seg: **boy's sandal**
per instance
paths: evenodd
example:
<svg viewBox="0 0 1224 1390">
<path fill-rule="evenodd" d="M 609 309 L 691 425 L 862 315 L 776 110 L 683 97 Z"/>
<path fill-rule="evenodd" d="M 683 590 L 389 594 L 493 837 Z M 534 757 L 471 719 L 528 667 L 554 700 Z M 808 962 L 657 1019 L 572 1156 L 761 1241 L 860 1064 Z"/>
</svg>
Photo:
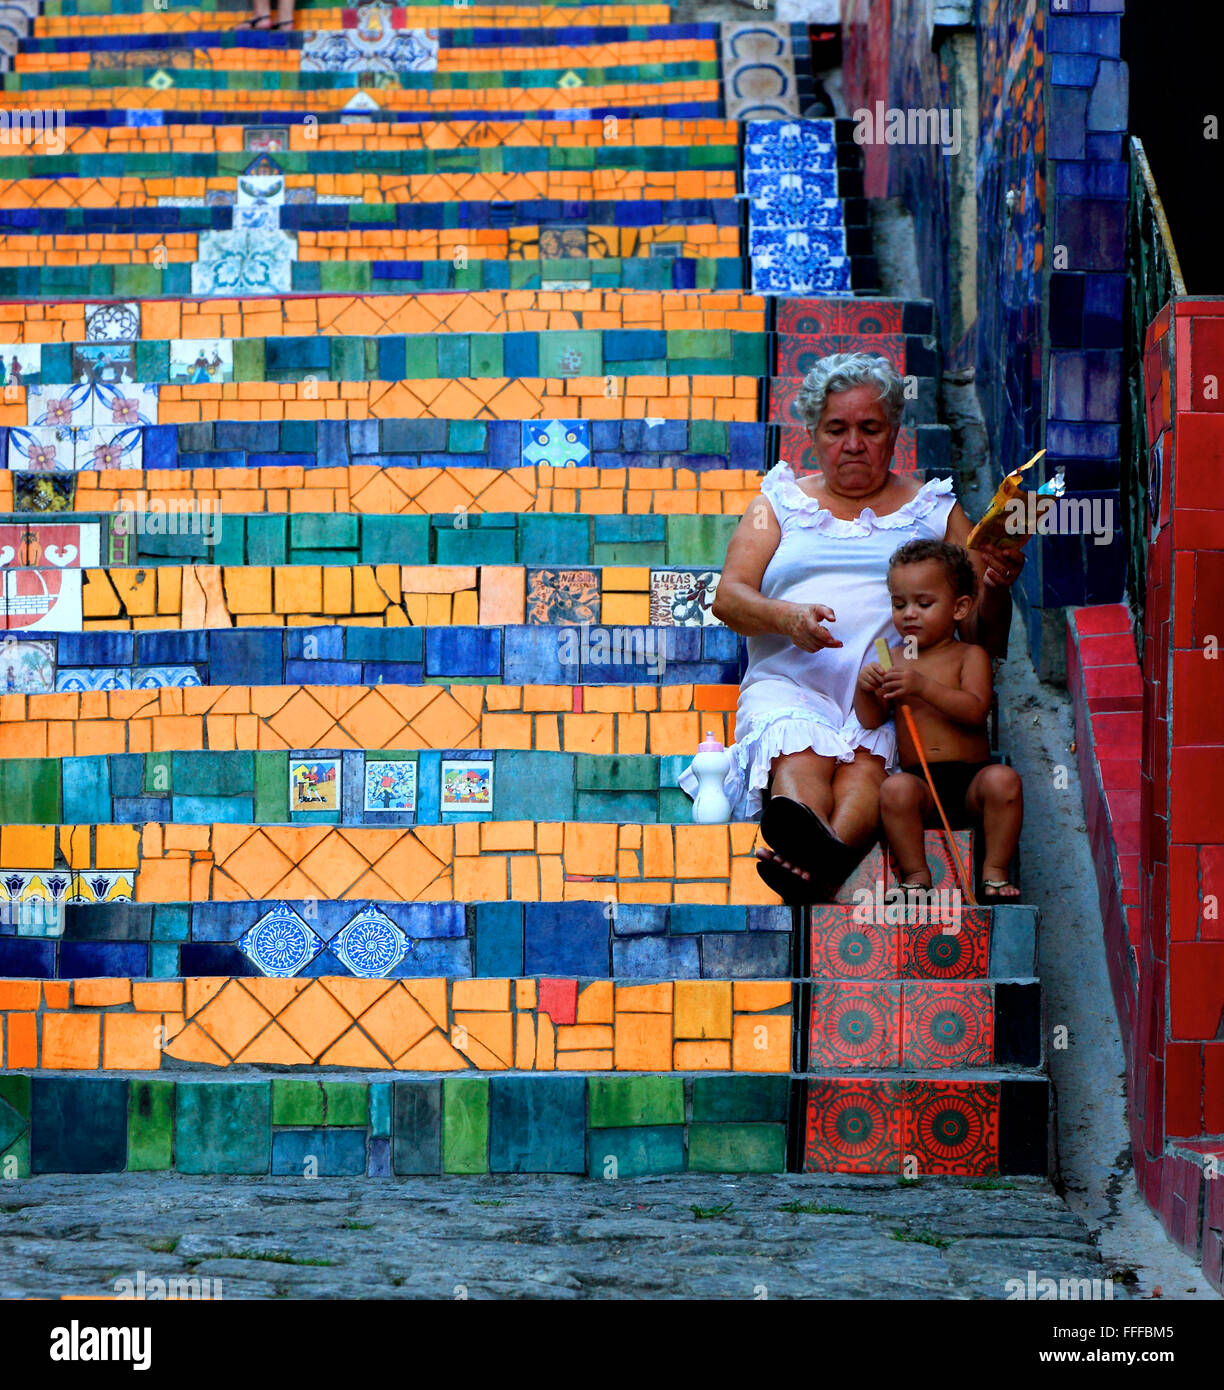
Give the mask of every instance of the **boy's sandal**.
<svg viewBox="0 0 1224 1390">
<path fill-rule="evenodd" d="M 240 23 L 235 27 L 235 31 L 247 31 L 268 32 L 276 27 L 271 20 L 271 14 L 255 16 Z"/>
<path fill-rule="evenodd" d="M 983 899 L 1002 901 L 1011 901 L 1018 900 L 1020 896 L 1020 889 L 1008 880 L 993 880 L 983 879 L 981 885 L 982 891 L 981 895 Z M 1006 894 L 1000 890 L 1013 887 L 1014 892 Z"/>
<path fill-rule="evenodd" d="M 296 20 L 278 21 L 272 24 L 270 28 L 277 31 L 286 30 L 292 30 L 295 26 Z"/>
</svg>

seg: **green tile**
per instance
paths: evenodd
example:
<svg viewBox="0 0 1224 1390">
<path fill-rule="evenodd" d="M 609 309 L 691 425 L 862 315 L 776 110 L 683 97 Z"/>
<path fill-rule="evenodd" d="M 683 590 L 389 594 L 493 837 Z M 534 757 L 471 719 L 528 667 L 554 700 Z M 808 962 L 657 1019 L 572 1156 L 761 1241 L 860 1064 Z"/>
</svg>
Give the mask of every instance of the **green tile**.
<svg viewBox="0 0 1224 1390">
<path fill-rule="evenodd" d="M 688 1167 L 691 1171 L 736 1173 L 785 1171 L 785 1125 L 723 1123 L 719 1124 L 692 1124 L 689 1128 L 689 1150 Z"/>
<path fill-rule="evenodd" d="M 271 1082 L 271 1121 L 273 1125 L 316 1126 L 324 1124 L 326 1102 L 323 1087 L 320 1082 L 307 1080 L 277 1079 Z"/>
<path fill-rule="evenodd" d="M 666 333 L 668 360 L 681 358 L 718 359 L 728 362 L 732 359 L 732 333 L 728 330 L 671 330 Z"/>
<path fill-rule="evenodd" d="M 217 750 L 219 751 L 183 751 L 172 753 L 172 789 L 176 796 L 227 796 L 248 794 L 254 789 L 254 754 L 248 751 Z"/>
<path fill-rule="evenodd" d="M 27 1075 L 10 1074 L 0 1074 L 0 1100 L 7 1104 L 22 1118 L 28 1122 L 31 1111 L 31 1078 Z"/>
<path fill-rule="evenodd" d="M 333 514 L 299 513 L 291 516 L 289 524 L 289 542 L 291 549 L 329 549 L 354 550 L 358 547 L 359 516 L 355 514 Z"/>
<path fill-rule="evenodd" d="M 589 377 L 603 375 L 602 333 L 597 331 L 557 331 L 538 334 L 538 349 L 539 377 Z"/>
<path fill-rule="evenodd" d="M 323 1082 L 322 1086 L 326 1103 L 325 1124 L 329 1126 L 365 1126 L 369 1123 L 370 1115 L 368 1088 L 365 1083 Z"/>
<path fill-rule="evenodd" d="M 58 759 L 31 758 L 7 760 L 0 764 L 0 801 L 6 823 L 58 824 L 60 820 L 60 768 Z"/>
<path fill-rule="evenodd" d="M 264 1174 L 269 1171 L 271 1154 L 271 1083 L 209 1082 L 196 1083 L 178 1082 L 176 1100 L 176 1170 L 191 1174 Z"/>
<path fill-rule="evenodd" d="M 468 375 L 475 377 L 500 377 L 504 376 L 503 363 L 503 336 L 498 334 L 472 334 L 470 341 L 470 368 Z"/>
<path fill-rule="evenodd" d="M 447 452 L 457 454 L 480 453 L 488 452 L 488 427 L 485 421 L 474 420 L 470 421 L 451 421 L 448 426 Z M 503 341 L 498 337 L 497 342 Z"/>
<path fill-rule="evenodd" d="M 169 344 L 163 341 L 148 340 L 136 342 L 134 355 L 136 380 L 142 382 L 167 382 L 169 378 Z"/>
<path fill-rule="evenodd" d="M 283 515 L 272 514 L 268 515 L 251 515 L 246 518 L 247 542 L 247 563 L 254 566 L 281 565 L 288 563 L 288 519 Z"/>
<path fill-rule="evenodd" d="M 435 378 L 439 375 L 438 368 L 438 345 L 441 336 L 409 335 L 404 338 L 405 357 L 404 378 L 408 380 L 412 379 Z"/>
<path fill-rule="evenodd" d="M 265 347 L 263 339 L 234 339 L 233 344 L 233 378 L 234 382 L 245 381 L 261 382 L 265 380 Z"/>
<path fill-rule="evenodd" d="M 476 528 L 452 525 L 437 529 L 435 563 L 439 565 L 515 565 L 517 558 L 515 531 L 511 529 Z"/>
<path fill-rule="evenodd" d="M 656 1076 L 612 1077 L 592 1075 L 588 1079 L 589 1124 L 593 1128 L 623 1128 L 635 1126 L 682 1125 L 684 1121 L 684 1083 L 681 1077 Z"/>
<path fill-rule="evenodd" d="M 28 1177 L 31 1173 L 30 1158 L 30 1133 L 28 1129 L 0 1155 L 0 1178 L 5 1180 Z"/>
<path fill-rule="evenodd" d="M 443 1086 L 443 1171 L 450 1173 L 483 1173 L 489 1171 L 488 1150 L 489 1116 L 489 1081 L 484 1078 L 444 1078 Z"/>
<path fill-rule="evenodd" d="M 128 1171 L 160 1171 L 172 1169 L 174 1165 L 173 1145 L 175 1084 L 170 1081 L 134 1080 L 129 1085 L 128 1108 Z"/>
<path fill-rule="evenodd" d="M 279 752 L 255 753 L 255 821 L 260 824 L 287 822 L 289 817 L 288 754 Z"/>
<path fill-rule="evenodd" d="M 575 765 L 575 784 L 578 790 L 597 791 L 655 791 L 658 787 L 658 759 L 650 755 L 627 755 L 611 756 L 578 754 Z"/>
<path fill-rule="evenodd" d="M 329 372 L 331 381 L 356 381 L 368 379 L 366 339 L 335 336 L 330 341 L 330 355 Z"/>
<path fill-rule="evenodd" d="M 677 789 L 668 789 L 664 788 L 659 791 L 656 805 L 658 821 L 663 824 L 688 824 L 692 822 L 693 801 L 686 793 Z"/>
<path fill-rule="evenodd" d="M 753 1121 L 786 1122 L 790 1079 L 784 1076 L 751 1076 L 723 1077 L 697 1077 L 692 1084 L 692 1118 L 694 1122 Z"/>
<path fill-rule="evenodd" d="M 360 543 L 360 559 L 362 563 L 382 563 L 390 560 L 403 565 L 428 565 L 429 561 L 430 518 L 424 515 L 405 516 L 361 516 Z"/>
<path fill-rule="evenodd" d="M 697 454 L 718 455 L 727 455 L 729 451 L 727 425 L 721 422 L 700 420 L 694 420 L 689 423 L 689 451 Z"/>
<path fill-rule="evenodd" d="M 738 523 L 738 517 L 717 515 L 673 515 L 667 517 L 666 563 L 670 566 L 721 566 L 725 558 L 728 542 Z"/>
<path fill-rule="evenodd" d="M 590 563 L 591 547 L 591 525 L 589 517 L 538 513 L 526 513 L 519 518 L 519 563 L 530 565 L 582 565 Z"/>
</svg>

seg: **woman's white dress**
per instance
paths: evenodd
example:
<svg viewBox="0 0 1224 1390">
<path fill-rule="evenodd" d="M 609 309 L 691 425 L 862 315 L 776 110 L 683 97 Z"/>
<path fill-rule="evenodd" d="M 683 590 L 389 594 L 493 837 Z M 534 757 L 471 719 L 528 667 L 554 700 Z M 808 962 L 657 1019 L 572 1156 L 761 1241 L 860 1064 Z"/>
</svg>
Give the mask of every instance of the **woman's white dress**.
<svg viewBox="0 0 1224 1390">
<path fill-rule="evenodd" d="M 860 746 L 883 758 L 890 769 L 896 764 L 896 742 L 892 721 L 875 730 L 864 730 L 852 710 L 858 676 L 877 637 L 896 638 L 886 582 L 889 558 L 898 547 L 915 538 L 944 539 L 948 516 L 956 502 L 950 479 L 931 479 L 909 502 L 890 514 L 878 517 L 869 506 L 853 522 L 837 518 L 801 489 L 789 465 L 781 462 L 764 477 L 761 490 L 774 511 L 783 534 L 760 583 L 764 598 L 829 606 L 837 618 L 825 625 L 844 645 L 808 654 L 783 636 L 747 637 L 748 667 L 741 684 L 736 721 L 736 741 L 728 750 L 732 765 L 723 785 L 736 821 L 757 818 L 775 757 L 807 749 L 849 763 Z M 680 777 L 680 787 L 694 797 L 698 780 L 689 767 Z"/>
</svg>

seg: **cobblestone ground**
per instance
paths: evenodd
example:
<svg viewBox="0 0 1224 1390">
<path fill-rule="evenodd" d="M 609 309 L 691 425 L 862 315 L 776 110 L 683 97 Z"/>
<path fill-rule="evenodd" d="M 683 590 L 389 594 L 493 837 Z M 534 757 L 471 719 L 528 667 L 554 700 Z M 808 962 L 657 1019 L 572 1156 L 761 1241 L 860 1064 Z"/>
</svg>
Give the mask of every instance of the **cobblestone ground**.
<svg viewBox="0 0 1224 1390">
<path fill-rule="evenodd" d="M 295 1181 L 167 1175 L 53 1176 L 29 1179 L 0 1188 L 0 1298 L 113 1292 L 116 1278 L 191 1276 L 221 1280 L 224 1298 L 546 1298 L 550 1299 L 1005 1298 L 1008 1278 L 1106 1278 L 1086 1227 L 1041 1180 L 1021 1179 L 987 1185 L 929 1178 L 912 1186 L 891 1178 L 846 1178 L 835 1175 L 735 1177 L 689 1174 L 614 1182 L 550 1176 Z"/>
</svg>

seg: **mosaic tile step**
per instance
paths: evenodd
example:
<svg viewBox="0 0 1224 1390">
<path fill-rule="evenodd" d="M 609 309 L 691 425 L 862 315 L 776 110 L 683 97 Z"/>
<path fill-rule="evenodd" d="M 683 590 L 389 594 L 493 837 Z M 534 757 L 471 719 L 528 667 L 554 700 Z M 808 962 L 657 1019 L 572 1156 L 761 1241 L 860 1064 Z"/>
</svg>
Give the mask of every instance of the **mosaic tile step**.
<svg viewBox="0 0 1224 1390">
<path fill-rule="evenodd" d="M 1041 989 L 1037 981 L 1004 984 L 937 981 L 887 983 L 864 981 L 824 981 L 810 985 L 810 1003 L 803 1015 L 811 1020 L 806 1064 L 811 1070 L 882 1069 L 927 1070 L 943 1068 L 1038 1068 L 1042 1066 Z"/>
<path fill-rule="evenodd" d="M 296 978 L 338 977 L 404 979 L 443 975 L 452 980 L 512 975 L 578 975 L 590 979 L 789 979 L 792 971 L 792 908 L 554 902 L 416 903 L 302 899 L 144 905 L 107 896 L 108 875 L 79 875 L 80 903 L 29 898 L 0 917 L 0 972 L 4 977 L 90 979 L 119 976 L 133 980 L 212 976 Z M 112 894 L 130 889 L 130 875 L 115 880 Z M 575 1022 L 572 1008 L 554 1015 L 554 1022 Z"/>
<path fill-rule="evenodd" d="M 595 291 L 539 294 L 497 291 L 493 293 L 350 297 L 343 294 L 276 299 L 237 295 L 215 303 L 186 299 L 151 302 L 59 302 L 52 304 L 0 304 L 0 318 L 10 325 L 16 343 L 41 344 L 43 380 L 55 380 L 55 367 L 67 367 L 66 381 L 75 381 L 70 360 L 56 355 L 55 345 L 141 341 L 158 344 L 158 354 L 171 342 L 197 343 L 284 336 L 294 339 L 395 335 L 547 333 L 585 331 L 605 336 L 608 330 L 665 332 L 658 349 L 698 346 L 708 356 L 710 344 L 692 335 L 697 332 L 764 331 L 766 304 L 759 296 L 735 293 L 722 295 Z"/>
<path fill-rule="evenodd" d="M 13 1176 L 57 1172 L 161 1171 L 326 1176 L 512 1172 L 564 1172 L 608 1179 L 664 1172 L 785 1172 L 791 1083 L 787 1077 L 747 1075 L 576 1076 L 478 1076 L 386 1081 L 338 1080 L 332 1075 L 231 1081 L 205 1074 L 171 1079 L 0 1076 L 0 1104 L 7 1144 L 0 1161 Z"/>
<path fill-rule="evenodd" d="M 360 672 L 370 689 L 361 685 L 256 687 L 201 684 L 195 667 L 63 668 L 57 684 L 95 688 L 47 695 L 0 694 L 0 757 L 87 756 L 140 757 L 155 753 L 340 749 L 393 750 L 550 749 L 582 757 L 651 754 L 688 760 L 701 737 L 711 730 L 726 744 L 733 742 L 736 685 L 607 686 L 405 685 L 378 682 L 380 662 L 372 662 Z M 52 678 L 33 664 L 48 657 L 44 648 L 15 645 L 10 660 L 31 660 L 2 674 L 14 684 Z M 133 764 L 112 761 L 107 774 L 112 790 L 127 787 Z M 675 768 L 668 763 L 659 776 L 673 777 Z"/>
<path fill-rule="evenodd" d="M 297 156 L 342 151 L 353 157 L 380 158 L 383 152 L 530 147 L 539 148 L 603 149 L 611 139 L 602 119 L 529 119 L 521 120 L 398 123 L 391 121 L 362 121 L 363 131 L 354 133 L 351 122 L 320 122 L 307 130 L 294 123 L 284 127 L 188 124 L 96 126 L 66 126 L 60 139 L 32 139 L 28 144 L 0 150 L 0 167 L 4 160 L 60 152 L 79 156 L 110 153 L 139 155 L 211 152 L 241 160 L 242 171 L 249 167 L 250 156 L 269 155 L 287 170 L 298 171 Z M 739 144 L 738 123 L 726 119 L 696 120 L 647 116 L 619 123 L 614 142 L 616 148 L 668 146 L 700 147 Z"/>
<path fill-rule="evenodd" d="M 791 1070 L 791 982 L 673 980 L 638 985 L 560 978 L 453 980 L 434 978 L 399 980 L 324 977 L 311 980 L 209 978 L 162 983 L 111 979 L 66 981 L 6 980 L 0 988 L 15 1009 L 2 1013 L 7 1070 L 82 1071 L 175 1071 L 237 1066 L 340 1067 L 347 1071 L 390 1070 L 417 1072 L 496 1071 L 701 1071 L 787 1074 Z M 363 961 L 403 944 L 374 937 L 377 921 L 370 930 L 363 922 L 337 941 L 334 949 Z"/>
<path fill-rule="evenodd" d="M 605 372 L 612 379 L 702 375 L 762 376 L 766 369 L 768 335 L 737 329 L 661 331 L 651 330 L 561 330 L 509 333 L 432 332 L 411 335 L 306 337 L 297 335 L 144 342 L 94 348 L 88 344 L 14 348 L 27 401 L 29 426 L 76 423 L 82 407 L 91 411 L 96 423 L 100 399 L 109 422 L 120 395 L 148 396 L 148 423 L 158 423 L 158 387 L 234 383 L 403 382 L 454 376 L 461 379 L 595 376 Z"/>
<path fill-rule="evenodd" d="M 199 826 L 212 823 L 377 826 L 497 821 L 624 822 L 691 825 L 693 804 L 677 783 L 691 753 L 661 758 L 649 755 L 613 756 L 527 750 L 445 748 L 434 751 L 388 750 L 374 753 L 334 746 L 295 751 L 206 751 L 53 758 L 10 758 L 0 763 L 0 796 L 8 826 L 59 821 L 141 825 L 152 820 Z M 700 719 L 695 713 L 683 720 L 696 734 Z"/>
<path fill-rule="evenodd" d="M 113 563 L 149 538 L 179 538 L 234 525 L 249 540 L 268 513 L 291 519 L 306 514 L 365 517 L 368 532 L 393 516 L 431 518 L 446 510 L 453 530 L 460 510 L 474 516 L 517 514 L 568 514 L 596 518 L 591 557 L 607 564 L 636 560 L 660 543 L 644 520 L 671 515 L 739 515 L 759 492 L 760 471 L 723 466 L 730 455 L 765 453 L 763 427 L 715 425 L 724 454 L 698 455 L 661 450 L 628 456 L 649 460 L 644 466 L 589 466 L 618 455 L 608 450 L 592 451 L 602 438 L 634 433 L 621 422 L 601 422 L 597 432 L 581 421 L 532 424 L 443 422 L 432 431 L 440 445 L 481 446 L 483 454 L 356 455 L 363 461 L 334 467 L 310 454 L 287 455 L 295 462 L 250 463 L 251 456 L 267 458 L 259 440 L 315 439 L 317 427 L 254 426 L 166 428 L 178 443 L 207 444 L 195 455 L 176 454 L 177 468 L 161 467 L 156 445 L 146 437 L 141 450 L 145 468 L 92 469 L 73 474 L 0 470 L 0 512 L 17 511 L 20 523 L 32 516 L 70 511 L 108 527 L 102 550 Z M 380 432 L 326 429 L 324 443 L 339 432 L 341 449 L 379 442 Z M 228 441 L 249 447 L 220 454 L 242 460 L 233 466 L 207 461 L 215 443 Z M 641 441 L 656 446 L 662 426 L 636 430 Z M 386 427 L 388 441 L 410 442 L 402 425 Z M 689 423 L 676 421 L 674 437 L 688 444 Z M 528 461 L 504 469 L 496 461 L 501 454 Z M 397 458 L 397 463 L 369 464 L 376 457 Z M 744 440 L 727 433 L 743 430 Z"/>
<path fill-rule="evenodd" d="M 928 905 L 926 912 L 911 910 L 874 892 L 854 905 L 832 905 L 805 909 L 808 953 L 801 968 L 815 980 L 861 981 L 872 986 L 880 980 L 929 979 L 940 980 L 1029 979 L 1037 975 L 1037 909 L 1018 903 L 972 907 L 952 901 Z"/>
<path fill-rule="evenodd" d="M 1050 1167 L 1050 1084 L 1044 1077 L 974 1076 L 970 1079 L 813 1076 L 806 1083 L 803 1172 L 897 1173 L 909 1178 L 935 1174 L 988 1177 L 1016 1174 L 1046 1174 Z"/>
<path fill-rule="evenodd" d="M 721 565 L 737 514 L 710 513 L 707 525 L 695 527 L 693 515 L 597 516 L 556 511 L 549 513 L 469 512 L 460 500 L 459 510 L 399 518 L 303 511 L 247 517 L 238 513 L 178 514 L 182 527 L 171 527 L 169 512 L 122 513 L 99 516 L 102 553 L 142 567 L 195 564 L 247 567 L 271 560 L 283 565 L 344 564 L 435 566 L 439 591 L 456 592 L 454 566 L 476 566 L 475 586 L 488 597 L 493 577 L 483 571 L 523 566 L 523 572 L 496 575 L 501 594 L 500 616 L 506 621 L 553 621 L 579 598 L 574 586 L 611 593 L 638 593 L 646 597 L 633 618 L 626 602 L 617 619 L 666 625 L 688 617 L 709 622 L 708 611 L 674 614 L 666 607 L 681 608 L 697 578 L 680 567 L 703 570 Z M 594 566 L 582 573 L 543 567 L 537 562 L 553 555 L 562 566 Z M 29 516 L 0 517 L 0 532 L 20 529 Z M 566 620 L 589 621 L 600 609 L 596 602 Z M 442 503 L 446 489 L 436 485 L 432 494 Z M 681 499 L 696 500 L 700 495 L 695 486 Z M 712 598 L 717 580 L 707 580 Z M 222 577 L 227 589 L 234 576 Z M 616 562 L 634 560 L 633 568 Z"/>
<path fill-rule="evenodd" d="M 167 0 L 163 9 L 153 0 L 43 0 L 35 33 L 67 36 L 90 32 L 148 32 L 148 15 L 156 12 L 159 31 L 193 27 L 229 29 L 246 12 L 239 0 L 219 4 L 214 0 Z M 672 14 L 670 4 L 638 5 L 625 4 L 593 5 L 587 0 L 552 0 L 546 4 L 522 4 L 509 0 L 505 3 L 472 3 L 458 19 L 464 24 L 486 19 L 539 27 L 553 24 L 566 26 L 605 23 L 646 24 L 668 23 Z M 299 0 L 295 11 L 302 12 L 311 29 L 353 29 L 365 23 L 356 7 L 340 7 L 317 0 Z M 405 0 L 387 7 L 392 28 L 410 23 L 433 27 L 446 15 L 454 19 L 454 5 L 440 6 L 434 0 Z"/>
<path fill-rule="evenodd" d="M 714 228 L 719 236 L 728 235 L 733 243 L 720 256 L 677 256 L 646 246 L 626 257 L 599 256 L 593 241 L 592 259 L 541 260 L 537 259 L 507 260 L 472 258 L 465 270 L 449 260 L 411 259 L 383 259 L 375 252 L 349 259 L 325 259 L 334 253 L 320 246 L 298 247 L 298 259 L 290 263 L 286 293 L 350 291 L 354 292 L 528 290 L 552 292 L 565 288 L 624 289 L 650 292 L 699 289 L 715 291 L 738 290 L 745 282 L 738 248 L 739 234 L 735 228 Z M 27 253 L 16 251 L 9 256 L 25 268 L 0 269 L 0 296 L 32 297 L 45 295 L 166 296 L 191 292 L 196 253 L 193 249 L 180 264 L 169 264 L 163 269 L 143 264 L 25 265 Z M 319 236 L 368 235 L 362 231 L 347 233 L 301 233 L 299 239 Z M 570 226 L 563 230 L 583 235 L 604 229 Z M 170 234 L 191 240 L 198 241 L 194 234 Z"/>
<path fill-rule="evenodd" d="M 738 684 L 741 671 L 741 641 L 727 629 L 686 627 L 664 629 L 586 626 L 563 630 L 525 626 L 426 628 L 358 621 L 324 627 L 166 627 L 164 621 L 133 619 L 136 631 L 122 631 L 109 624 L 83 632 L 56 632 L 52 626 L 30 629 L 33 646 L 15 645 L 9 655 L 13 692 L 47 687 L 48 662 L 55 663 L 56 685 L 103 693 L 106 689 L 155 688 L 165 710 L 182 713 L 174 686 L 398 686 L 387 697 L 411 719 L 434 694 L 404 688 L 424 684 L 450 686 L 450 697 L 479 712 L 483 697 L 475 686 L 650 686 L 660 690 L 661 706 L 638 706 L 666 711 L 691 709 L 689 688 Z M 617 707 L 593 696 L 584 703 L 565 692 L 563 709 L 575 715 L 612 713 Z M 289 694 L 253 696 L 243 710 L 272 716 Z M 523 709 L 555 710 L 557 696 L 533 693 Z M 341 697 L 329 691 L 317 699 L 339 717 Z M 574 728 L 591 727 L 593 738 L 612 721 L 577 721 Z M 102 714 L 104 705 L 81 704 L 81 718 Z M 0 685 L 10 686 L 8 664 L 0 672 Z M 192 696 L 192 713 L 209 708 Z M 51 706 L 49 718 L 70 706 Z M 486 708 L 498 710 L 493 695 Z"/>
<path fill-rule="evenodd" d="M 126 896 L 140 903 L 229 902 L 271 898 L 360 899 L 399 902 L 571 902 L 777 906 L 778 900 L 756 873 L 757 824 L 681 825 L 486 821 L 407 827 L 300 825 L 256 827 L 236 824 L 36 825 L 0 827 L 0 860 L 13 867 L 0 871 L 0 904 L 19 917 L 16 902 L 62 898 L 77 873 L 86 886 L 96 873 L 109 897 Z M 874 899 L 877 883 L 892 883 L 878 846 L 870 850 L 838 900 L 853 904 L 859 888 Z M 954 886 L 953 867 L 940 833 L 928 831 L 925 845 L 936 889 Z M 969 831 L 957 832 L 963 862 L 972 863 L 972 839 Z"/>
<path fill-rule="evenodd" d="M 714 507 L 699 495 L 729 488 L 754 494 L 773 454 L 772 437 L 781 439 L 783 458 L 802 457 L 796 427 L 771 427 L 751 421 L 651 419 L 448 420 L 444 419 L 205 421 L 188 425 L 112 426 L 109 441 L 92 434 L 93 426 L 52 426 L 37 442 L 39 469 L 30 469 L 30 440 L 2 431 L 4 457 L 21 479 L 0 468 L 0 502 L 16 494 L 19 509 L 57 510 L 47 488 L 69 489 L 82 510 L 115 510 L 119 500 L 143 489 L 212 491 L 228 513 L 243 492 L 260 487 L 267 502 L 247 509 L 282 511 L 305 509 L 398 513 L 467 510 L 530 510 L 531 493 L 549 503 L 541 509 L 596 513 L 616 510 L 611 497 L 624 494 L 623 510 L 705 514 L 734 507 Z M 909 470 L 937 457 L 912 430 L 903 426 L 897 449 Z M 79 476 L 40 482 L 38 476 L 72 466 Z M 118 465 L 105 467 L 112 445 L 121 451 Z M 498 477 L 474 469 L 508 473 L 509 488 Z M 597 500 L 579 495 L 594 488 L 602 494 Z"/>
<path fill-rule="evenodd" d="M 512 624 L 525 616 L 527 625 L 564 630 L 551 636 L 551 670 L 564 669 L 586 660 L 607 667 L 603 679 L 621 679 L 611 671 L 639 658 L 622 654 L 638 645 L 657 673 L 691 649 L 673 644 L 672 631 L 720 626 L 711 611 L 719 573 L 701 566 L 646 571 L 638 567 L 582 567 L 337 565 L 299 564 L 270 566 L 158 565 L 145 569 L 119 568 L 73 570 L 9 569 L 0 610 L 0 628 L 40 630 L 55 623 L 69 627 L 69 613 L 81 614 L 88 631 L 122 631 L 140 627 L 174 629 L 291 626 L 342 623 L 354 619 L 373 626 L 409 626 L 450 629 L 447 635 L 432 637 L 431 647 L 463 665 L 475 654 L 478 675 L 497 676 L 502 640 L 494 625 L 503 618 Z M 586 627 L 625 625 L 619 639 L 601 638 L 593 648 Z M 712 673 L 688 672 L 688 679 L 713 683 Z M 734 660 L 740 646 L 729 642 L 723 660 Z M 467 674 L 467 670 L 446 671 L 443 657 L 436 674 Z M 734 517 L 702 518 L 734 525 Z M 628 630 L 648 625 L 647 632 L 635 637 Z M 484 618 L 479 633 L 467 632 Z"/>
</svg>

